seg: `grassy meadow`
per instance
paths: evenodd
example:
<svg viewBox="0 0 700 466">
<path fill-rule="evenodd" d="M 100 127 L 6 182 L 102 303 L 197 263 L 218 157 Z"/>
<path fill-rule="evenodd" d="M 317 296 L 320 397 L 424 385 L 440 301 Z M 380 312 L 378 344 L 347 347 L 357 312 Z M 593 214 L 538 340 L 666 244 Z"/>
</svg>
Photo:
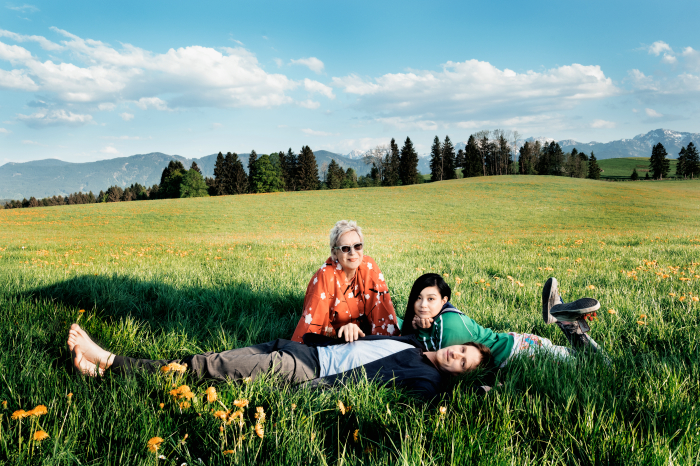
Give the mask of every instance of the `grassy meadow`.
<svg viewBox="0 0 700 466">
<path fill-rule="evenodd" d="M 0 212 L 0 402 L 0 464 L 166 465 L 271 464 L 645 464 L 700 464 L 700 182 L 617 183 L 541 176 L 499 176 L 400 187 L 268 194 L 8 210 Z M 480 398 L 469 389 L 478 374 L 456 381 L 452 392 L 431 404 L 419 403 L 400 390 L 365 382 L 324 391 L 294 390 L 270 378 L 246 384 L 217 384 L 218 401 L 207 403 L 207 383 L 167 373 L 149 377 L 91 379 L 73 373 L 66 344 L 68 326 L 77 320 L 96 340 L 114 353 L 146 358 L 177 357 L 196 352 L 224 350 L 291 336 L 299 317 L 308 280 L 328 256 L 328 232 L 337 219 L 355 219 L 364 229 L 366 253 L 377 261 L 386 278 L 398 315 L 403 315 L 411 284 L 427 270 L 445 274 L 453 290 L 453 303 L 483 325 L 498 331 L 532 332 L 565 346 L 564 335 L 541 321 L 540 287 L 550 275 L 558 278 L 566 300 L 592 295 L 603 303 L 590 335 L 608 351 L 612 365 L 586 353 L 567 364 L 544 358 L 517 360 L 498 374 L 499 388 Z M 216 412 L 235 409 L 234 400 L 249 400 L 240 419 L 228 425 L 215 416 Z M 31 409 L 45 405 L 47 414 L 12 420 L 14 411 Z M 186 383 L 195 397 L 177 400 L 169 391 Z M 255 431 L 257 406 L 265 412 L 264 433 Z M 148 441 L 156 436 L 163 439 L 156 453 L 149 451 Z M 31 439 L 40 429 L 50 436 L 39 442 Z"/>
<path fill-rule="evenodd" d="M 615 158 L 598 160 L 599 167 L 603 170 L 601 173 L 601 179 L 614 180 L 629 180 L 634 169 L 636 169 L 640 178 L 643 179 L 648 172 L 651 178 L 652 174 L 649 168 L 649 157 L 628 157 L 624 158 Z M 676 177 L 677 159 L 669 159 L 670 167 L 668 177 Z"/>
</svg>

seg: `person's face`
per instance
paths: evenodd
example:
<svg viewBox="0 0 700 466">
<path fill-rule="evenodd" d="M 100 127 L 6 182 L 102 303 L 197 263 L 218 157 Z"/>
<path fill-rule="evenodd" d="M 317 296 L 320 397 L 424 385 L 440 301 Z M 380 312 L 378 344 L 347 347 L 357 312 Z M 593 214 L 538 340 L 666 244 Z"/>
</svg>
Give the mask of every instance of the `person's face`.
<svg viewBox="0 0 700 466">
<path fill-rule="evenodd" d="M 352 246 L 362 241 L 356 231 L 350 231 L 340 236 L 336 245 L 337 247 L 350 246 L 350 250 L 347 254 L 338 249 L 334 249 L 333 252 L 336 258 L 347 275 L 353 275 L 356 270 L 362 262 L 363 256 L 363 250 L 358 251 Z"/>
<path fill-rule="evenodd" d="M 461 374 L 476 369 L 481 362 L 482 358 L 481 352 L 473 346 L 469 345 L 455 345 L 437 350 L 436 357 L 437 366 L 441 371 L 456 375 Z"/>
<path fill-rule="evenodd" d="M 447 297 L 442 297 L 437 286 L 431 286 L 423 289 L 414 303 L 415 314 L 421 318 L 434 318 L 439 313 L 443 306 L 448 301 Z"/>
</svg>

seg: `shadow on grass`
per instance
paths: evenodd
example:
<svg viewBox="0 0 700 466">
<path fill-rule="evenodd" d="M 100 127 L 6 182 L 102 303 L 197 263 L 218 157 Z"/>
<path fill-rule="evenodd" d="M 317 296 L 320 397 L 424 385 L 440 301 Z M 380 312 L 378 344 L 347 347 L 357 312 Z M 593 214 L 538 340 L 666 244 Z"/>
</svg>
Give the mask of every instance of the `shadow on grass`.
<svg viewBox="0 0 700 466">
<path fill-rule="evenodd" d="M 93 315 L 108 323 L 129 321 L 133 326 L 147 327 L 157 335 L 164 334 L 185 335 L 199 346 L 211 346 L 212 338 L 241 346 L 250 345 L 281 338 L 290 338 L 297 323 L 303 303 L 303 293 L 282 294 L 269 290 L 254 290 L 246 283 L 227 284 L 219 287 L 179 287 L 157 281 L 144 281 L 114 274 L 110 276 L 80 276 L 22 293 L 19 297 L 76 308 L 76 318 L 80 309 L 85 309 L 87 315 Z"/>
</svg>

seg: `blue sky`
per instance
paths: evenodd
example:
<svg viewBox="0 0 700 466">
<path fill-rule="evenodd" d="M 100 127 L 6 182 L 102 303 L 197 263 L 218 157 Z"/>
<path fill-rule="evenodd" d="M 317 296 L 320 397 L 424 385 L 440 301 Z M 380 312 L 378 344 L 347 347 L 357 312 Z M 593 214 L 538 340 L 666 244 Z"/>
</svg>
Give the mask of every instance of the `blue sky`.
<svg viewBox="0 0 700 466">
<path fill-rule="evenodd" d="M 522 135 L 604 142 L 634 136 L 659 127 L 700 133 L 700 39 L 695 22 L 700 15 L 700 2 L 651 2 L 647 1 L 457 2 L 300 2 L 278 1 L 238 2 L 71 2 L 6 2 L 0 9 L 0 163 L 52 158 L 83 162 L 156 151 L 196 158 L 220 151 L 267 153 L 307 145 L 344 154 L 411 137 L 421 153 L 428 151 L 434 135 L 464 142 L 475 131 L 498 128 L 517 131 Z"/>
</svg>

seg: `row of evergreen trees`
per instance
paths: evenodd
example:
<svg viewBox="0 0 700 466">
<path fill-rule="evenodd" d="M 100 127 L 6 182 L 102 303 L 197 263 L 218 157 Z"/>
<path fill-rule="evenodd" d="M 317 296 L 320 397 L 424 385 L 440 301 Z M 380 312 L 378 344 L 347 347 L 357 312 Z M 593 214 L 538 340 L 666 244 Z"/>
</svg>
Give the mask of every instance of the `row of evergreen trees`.
<svg viewBox="0 0 700 466">
<path fill-rule="evenodd" d="M 676 177 L 680 177 L 693 179 L 700 176 L 700 159 L 698 151 L 693 143 L 689 142 L 687 146 L 681 148 L 677 161 L 676 172 Z M 662 179 L 668 176 L 670 169 L 670 161 L 666 158 L 668 154 L 662 143 L 659 143 L 653 147 L 649 168 L 652 173 L 652 179 Z M 636 168 L 631 176 L 635 177 Z"/>
</svg>

